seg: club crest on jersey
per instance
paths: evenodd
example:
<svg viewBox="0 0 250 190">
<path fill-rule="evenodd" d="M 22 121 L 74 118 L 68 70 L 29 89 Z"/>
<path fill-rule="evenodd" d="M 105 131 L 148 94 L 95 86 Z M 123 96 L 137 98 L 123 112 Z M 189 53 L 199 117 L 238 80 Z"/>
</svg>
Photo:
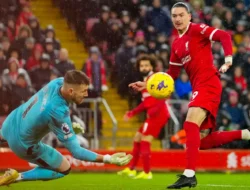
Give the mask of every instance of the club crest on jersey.
<svg viewBox="0 0 250 190">
<path fill-rule="evenodd" d="M 164 85 L 164 81 L 162 81 L 158 84 L 157 89 L 157 90 L 161 90 L 161 89 L 169 87 L 166 85 Z"/>
<path fill-rule="evenodd" d="M 67 123 L 63 123 L 61 129 L 65 134 L 69 134 L 70 133 L 70 129 Z"/>
</svg>

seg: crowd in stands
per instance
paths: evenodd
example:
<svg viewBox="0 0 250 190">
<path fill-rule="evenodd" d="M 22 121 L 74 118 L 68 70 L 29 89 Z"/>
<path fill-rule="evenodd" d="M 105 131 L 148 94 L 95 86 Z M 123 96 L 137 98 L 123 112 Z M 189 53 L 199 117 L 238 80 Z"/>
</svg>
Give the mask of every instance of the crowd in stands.
<svg viewBox="0 0 250 190">
<path fill-rule="evenodd" d="M 171 16 L 170 9 L 172 5 L 181 0 L 121 0 L 117 1 L 113 0 L 81 0 L 77 1 L 59 0 L 53 0 L 61 6 L 61 11 L 75 29 L 78 36 L 89 47 L 94 46 L 100 50 L 100 61 L 104 59 L 106 63 L 107 73 L 111 79 L 112 85 L 116 86 L 118 92 L 123 98 L 127 98 L 129 103 L 130 108 L 133 107 L 133 101 L 140 102 L 140 97 L 131 92 L 128 86 L 129 83 L 140 79 L 141 77 L 136 68 L 136 59 L 145 54 L 149 54 L 155 57 L 157 64 L 155 71 L 164 71 L 168 70 L 171 45 L 178 34 L 171 24 Z M 191 9 L 193 23 L 204 23 L 219 29 L 227 31 L 232 37 L 234 57 L 233 58 L 233 67 L 225 74 L 221 75 L 221 81 L 223 88 L 221 107 L 218 119 L 218 130 L 224 130 L 241 129 L 250 127 L 250 30 L 250 0 L 186 0 Z M 192 89 L 187 75 L 184 70 L 175 83 L 175 92 L 171 99 L 189 100 L 191 95 Z M 219 42 L 212 42 L 212 48 L 214 59 L 214 64 L 218 69 L 224 62 L 224 52 Z M 73 7 L 77 11 L 73 13 L 69 10 Z M 175 106 L 176 109 L 181 110 L 181 106 Z M 180 120 L 186 115 L 182 114 Z"/>
<path fill-rule="evenodd" d="M 83 61 L 82 69 L 91 79 L 90 92 L 90 97 L 96 97 L 101 96 L 103 91 L 108 91 L 107 83 L 109 79 L 112 85 L 117 88 L 117 92 L 124 98 L 128 99 L 129 108 L 133 107 L 140 102 L 140 95 L 135 93 L 128 88 L 128 83 L 142 79 L 136 68 L 136 60 L 147 53 L 156 59 L 156 66 L 155 71 L 164 71 L 168 70 L 171 45 L 178 34 L 172 25 L 170 9 L 173 4 L 180 1 L 171 0 L 63 0 L 52 0 L 60 9 L 62 14 L 67 20 L 69 27 L 75 30 L 78 39 L 83 41 L 85 45 L 89 50 L 89 59 Z M 9 0 L 0 2 L 0 86 L 0 115 L 6 115 L 29 98 L 51 80 L 64 75 L 67 70 L 74 69 L 74 65 L 69 59 L 67 49 L 61 47 L 60 42 L 56 37 L 56 32 L 51 24 L 44 29 L 41 28 L 35 15 L 31 12 L 29 0 Z M 221 110 L 218 119 L 218 129 L 223 130 L 241 129 L 250 127 L 250 22 L 250 0 L 186 0 L 192 11 L 192 22 L 207 24 L 216 28 L 225 30 L 232 35 L 234 57 L 233 58 L 233 67 L 225 74 L 221 75 L 221 81 L 223 88 Z M 183 71 L 175 83 L 175 92 L 171 98 L 179 100 L 190 100 L 192 89 L 187 74 Z M 223 63 L 224 57 L 220 42 L 212 42 L 212 49 L 214 56 L 214 64 L 218 69 Z M 183 120 L 185 111 L 182 107 L 174 105 L 174 109 L 183 112 L 177 115 Z"/>
</svg>

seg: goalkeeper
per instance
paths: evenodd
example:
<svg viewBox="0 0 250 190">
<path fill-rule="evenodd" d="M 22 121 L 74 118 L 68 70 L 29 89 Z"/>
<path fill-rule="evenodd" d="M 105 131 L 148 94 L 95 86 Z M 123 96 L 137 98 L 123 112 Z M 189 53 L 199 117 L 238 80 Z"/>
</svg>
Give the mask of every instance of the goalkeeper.
<svg viewBox="0 0 250 190">
<path fill-rule="evenodd" d="M 77 132 L 82 131 L 76 123 L 72 125 L 69 113 L 69 103 L 81 104 L 88 93 L 89 78 L 81 71 L 72 70 L 67 72 L 64 78 L 59 78 L 52 81 L 38 92 L 25 103 L 16 109 L 6 118 L 0 131 L 0 142 L 7 141 L 12 151 L 20 158 L 39 166 L 23 173 L 18 173 L 16 170 L 12 169 L 7 170 L 3 176 L 0 176 L 0 185 L 7 185 L 14 182 L 21 181 L 44 180 L 50 180 L 60 178 L 69 174 L 71 168 L 69 163 L 66 158 L 61 155 L 57 150 L 45 144 L 40 141 L 48 132 L 52 131 L 63 144 L 72 154 L 74 158 L 87 161 L 108 163 L 118 165 L 127 165 L 132 158 L 132 156 L 124 153 L 118 153 L 111 155 L 101 155 L 83 148 L 79 146 L 74 130 L 74 127 Z"/>
</svg>

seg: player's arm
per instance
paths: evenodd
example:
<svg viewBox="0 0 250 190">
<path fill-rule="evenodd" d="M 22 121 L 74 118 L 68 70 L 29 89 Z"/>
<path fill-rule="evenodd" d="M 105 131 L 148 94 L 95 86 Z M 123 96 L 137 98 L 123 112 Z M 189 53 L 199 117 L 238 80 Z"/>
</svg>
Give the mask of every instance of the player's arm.
<svg viewBox="0 0 250 190">
<path fill-rule="evenodd" d="M 68 113 L 68 111 L 61 111 L 60 108 L 56 108 L 58 109 L 55 109 L 50 112 L 49 127 L 55 134 L 57 137 L 69 151 L 70 151 L 74 158 L 81 160 L 95 162 L 101 162 L 114 164 L 119 165 L 126 165 L 132 159 L 132 155 L 126 155 L 126 153 L 118 153 L 111 155 L 101 155 L 81 147 L 77 139 L 73 129 L 70 117 Z"/>
<path fill-rule="evenodd" d="M 222 65 L 220 69 L 221 72 L 223 73 L 227 71 L 232 64 L 232 43 L 230 34 L 222 30 L 214 28 L 215 27 L 210 27 L 204 24 L 203 24 L 196 26 L 196 28 L 195 29 L 203 36 L 211 41 L 215 41 L 220 42 L 223 48 L 225 57 L 225 64 Z"/>
<path fill-rule="evenodd" d="M 174 49 L 174 45 L 173 44 L 171 51 L 171 53 L 169 65 L 169 70 L 167 71 L 167 75 L 168 74 L 175 80 L 177 79 L 180 73 L 182 66 L 183 65 L 181 61 L 176 54 Z"/>
</svg>

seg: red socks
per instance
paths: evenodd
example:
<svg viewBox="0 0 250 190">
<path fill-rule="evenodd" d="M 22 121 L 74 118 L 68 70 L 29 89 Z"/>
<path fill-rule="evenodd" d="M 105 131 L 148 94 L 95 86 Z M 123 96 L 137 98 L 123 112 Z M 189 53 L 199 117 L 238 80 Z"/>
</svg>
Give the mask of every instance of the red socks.
<svg viewBox="0 0 250 190">
<path fill-rule="evenodd" d="M 225 131 L 219 132 L 221 131 L 214 132 L 205 137 L 206 138 L 201 139 L 201 142 L 200 149 L 208 149 L 213 148 L 226 144 L 235 140 L 239 140 L 242 139 L 241 136 L 242 131 L 240 130 L 236 130 L 238 131 Z"/>
<path fill-rule="evenodd" d="M 149 173 L 150 171 L 150 161 L 151 151 L 150 149 L 151 143 L 150 143 L 146 141 L 141 141 L 141 153 L 143 164 L 143 168 L 145 173 Z"/>
<path fill-rule="evenodd" d="M 133 148 L 132 152 L 133 158 L 130 163 L 130 169 L 133 170 L 134 170 L 135 166 L 136 166 L 140 156 L 140 142 L 134 142 Z"/>
<path fill-rule="evenodd" d="M 195 171 L 196 166 L 199 154 L 200 140 L 199 126 L 196 124 L 192 122 L 185 121 L 184 123 L 184 127 L 186 134 L 186 156 L 187 162 L 186 169 L 190 169 Z"/>
</svg>

